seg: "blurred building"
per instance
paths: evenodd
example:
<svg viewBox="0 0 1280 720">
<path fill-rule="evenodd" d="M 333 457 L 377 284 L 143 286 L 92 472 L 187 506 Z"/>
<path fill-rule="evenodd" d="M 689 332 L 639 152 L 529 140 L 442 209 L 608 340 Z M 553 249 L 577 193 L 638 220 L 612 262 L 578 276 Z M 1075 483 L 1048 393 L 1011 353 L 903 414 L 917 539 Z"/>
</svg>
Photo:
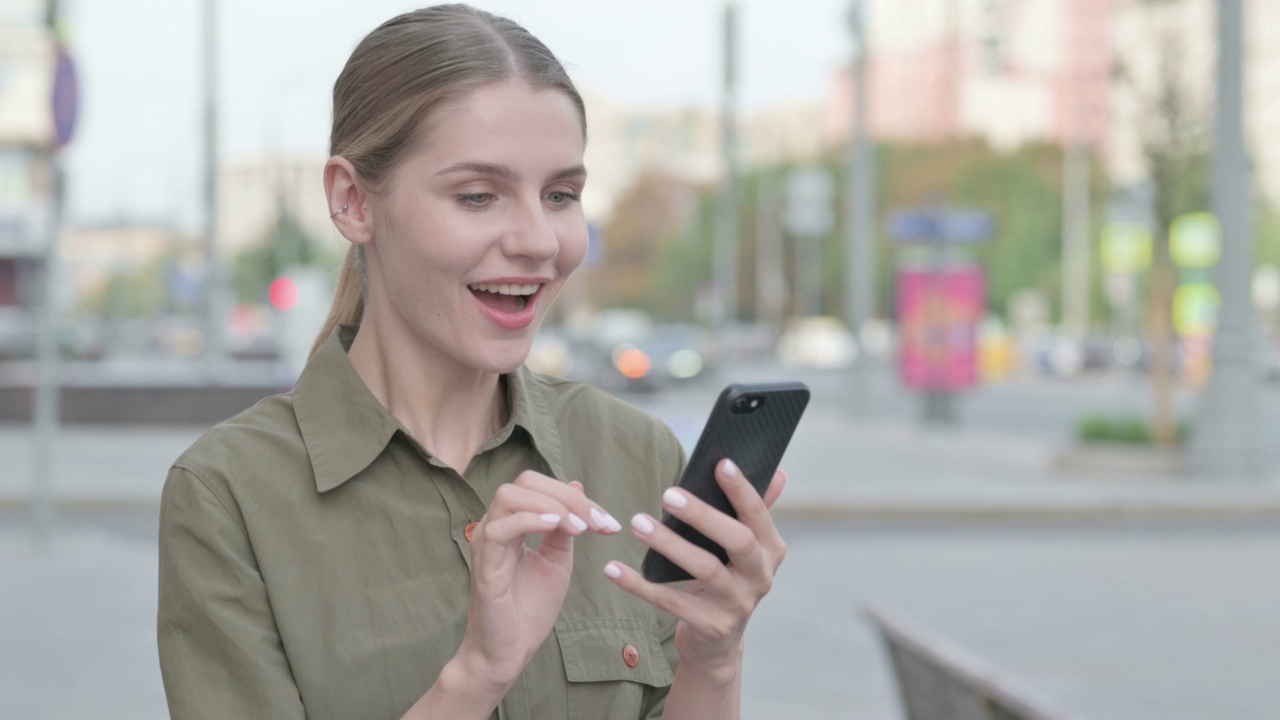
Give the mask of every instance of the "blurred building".
<svg viewBox="0 0 1280 720">
<path fill-rule="evenodd" d="M 218 203 L 217 234 L 220 251 L 228 261 L 240 250 L 262 242 L 269 234 L 282 213 L 288 213 L 312 237 L 325 243 L 345 243 L 333 228 L 323 186 L 323 169 L 327 158 L 318 156 L 263 155 L 230 160 L 223 163 L 218 171 Z"/>
<path fill-rule="evenodd" d="M 171 293 L 179 297 L 186 296 L 192 302 L 199 297 L 203 257 L 201 236 L 183 233 L 173 228 L 159 225 L 126 225 L 88 227 L 67 225 L 62 232 L 59 246 L 66 292 L 72 297 L 81 298 L 102 291 L 113 277 L 127 275 L 165 258 L 188 269 L 185 273 L 167 273 Z"/>
<path fill-rule="evenodd" d="M 11 345 L 28 345 L 34 334 L 34 309 L 37 303 L 39 270 L 49 239 L 52 205 L 50 201 L 52 184 L 48 150 L 53 140 L 51 97 L 55 56 L 53 42 L 35 5 L 18 2 L 0 9 L 0 355 Z"/>
<path fill-rule="evenodd" d="M 710 184 L 718 181 L 724 171 L 719 110 L 690 107 L 633 109 L 616 103 L 602 94 L 583 89 L 588 114 L 589 136 L 585 162 L 591 173 L 583 207 L 588 219 L 606 225 L 619 198 L 645 177 L 666 175 L 695 183 Z M 739 163 L 745 167 L 815 158 L 828 148 L 828 138 L 813 129 L 821 127 L 826 111 L 823 100 L 789 102 L 740 114 L 738 119 Z"/>
<path fill-rule="evenodd" d="M 1189 112 L 1203 127 L 1207 138 L 1212 132 L 1216 54 L 1217 21 L 1214 0 L 1168 0 L 1164 2 L 1125 1 L 1118 6 L 1115 16 L 1113 40 L 1120 77 L 1115 84 L 1114 104 L 1117 118 L 1112 136 L 1110 166 L 1113 178 L 1118 184 L 1130 184 L 1146 175 L 1141 147 L 1145 126 L 1154 103 L 1152 96 L 1159 85 L 1162 61 L 1168 60 Z M 1280 121 L 1280 4 L 1271 0 L 1245 0 L 1244 117 L 1247 147 L 1252 158 L 1255 188 L 1273 203 L 1280 202 Z"/>
<path fill-rule="evenodd" d="M 982 137 L 998 148 L 1013 148 L 1032 141 L 1102 145 L 1110 135 L 1109 95 L 1112 66 L 1111 39 L 1115 5 L 1124 0 L 918 0 L 907 3 L 890 0 L 870 0 L 868 12 L 867 96 L 869 133 L 880 141 L 927 143 L 966 137 Z M 833 76 L 824 126 L 829 144 L 837 145 L 848 141 L 853 107 L 850 69 L 846 67 Z"/>
</svg>

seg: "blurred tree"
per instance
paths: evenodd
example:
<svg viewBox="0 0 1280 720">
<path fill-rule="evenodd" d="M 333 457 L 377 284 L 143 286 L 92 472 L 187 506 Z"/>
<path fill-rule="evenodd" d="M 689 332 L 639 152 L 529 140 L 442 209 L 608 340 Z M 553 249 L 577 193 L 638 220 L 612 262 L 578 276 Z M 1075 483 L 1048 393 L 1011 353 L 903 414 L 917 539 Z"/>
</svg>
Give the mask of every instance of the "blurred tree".
<svg viewBox="0 0 1280 720">
<path fill-rule="evenodd" d="M 1175 445 L 1179 438 L 1174 406 L 1175 340 L 1172 318 L 1172 304 L 1176 283 L 1176 274 L 1169 248 L 1169 231 L 1174 219 L 1183 213 L 1206 210 L 1209 206 L 1210 110 L 1191 96 L 1181 60 L 1183 43 L 1180 31 L 1171 25 L 1161 30 L 1157 75 L 1144 86 L 1122 67 L 1118 69 L 1119 77 L 1137 97 L 1143 122 L 1140 126 L 1142 152 L 1154 191 L 1153 213 L 1155 228 L 1146 317 L 1146 329 L 1152 379 L 1153 400 L 1151 421 L 1152 437 L 1157 444 Z M 1145 0 L 1153 4 L 1175 4 L 1181 0 Z"/>
<path fill-rule="evenodd" d="M 588 279 L 589 292 L 596 303 L 606 307 L 627 306 L 655 310 L 673 305 L 655 290 L 670 281 L 659 268 L 665 258 L 674 255 L 689 261 L 689 253 L 698 254 L 702 238 L 699 232 L 690 233 L 688 229 L 700 227 L 695 221 L 705 200 L 705 190 L 690 182 L 656 171 L 643 174 L 617 201 L 612 217 L 603 230 L 603 257 Z M 697 282 L 684 274 L 690 267 L 677 268 L 681 280 L 690 281 L 689 288 L 697 287 Z M 705 267 L 709 270 L 709 253 Z"/>
<path fill-rule="evenodd" d="M 289 212 L 281 212 L 261 240 L 240 251 L 233 260 L 232 279 L 237 302 L 265 303 L 270 283 L 288 267 L 298 265 L 322 265 L 336 269 L 340 259 L 328 251 L 299 224 Z"/>
<path fill-rule="evenodd" d="M 995 216 L 998 232 L 992 240 L 971 249 L 974 259 L 986 269 L 989 279 L 989 306 L 994 314 L 1005 315 L 1009 298 L 1021 289 L 1039 289 L 1051 298 L 1059 298 L 1062 154 L 1060 148 L 1045 144 L 1028 145 L 1009 152 L 999 152 L 980 140 L 966 140 L 938 145 L 882 145 L 878 153 L 877 291 L 872 316 L 891 317 L 895 312 L 894 278 L 905 251 L 885 236 L 883 219 L 894 210 L 919 206 L 941 195 L 948 204 L 984 209 Z M 658 189 L 637 187 L 623 199 L 608 233 L 630 227 L 622 239 L 610 240 L 606 252 L 615 254 L 610 268 L 621 266 L 627 269 L 598 274 L 595 298 L 614 297 L 674 319 L 695 318 L 698 293 L 711 276 L 711 241 L 714 200 L 710 190 L 693 188 L 695 208 L 675 227 L 647 224 L 663 205 Z M 741 177 L 739 308 L 753 311 L 757 294 L 753 269 L 757 250 L 757 190 L 763 173 L 772 175 L 775 188 L 784 187 L 789 164 L 749 170 Z M 838 226 L 821 239 L 821 313 L 843 314 L 844 233 Z M 783 236 L 784 275 L 791 286 L 795 279 L 795 238 Z M 818 161 L 842 183 L 841 157 L 834 152 Z M 1095 193 L 1105 195 L 1105 178 L 1099 170 L 1094 177 Z M 785 203 L 777 203 L 777 211 L 785 211 Z"/>
</svg>

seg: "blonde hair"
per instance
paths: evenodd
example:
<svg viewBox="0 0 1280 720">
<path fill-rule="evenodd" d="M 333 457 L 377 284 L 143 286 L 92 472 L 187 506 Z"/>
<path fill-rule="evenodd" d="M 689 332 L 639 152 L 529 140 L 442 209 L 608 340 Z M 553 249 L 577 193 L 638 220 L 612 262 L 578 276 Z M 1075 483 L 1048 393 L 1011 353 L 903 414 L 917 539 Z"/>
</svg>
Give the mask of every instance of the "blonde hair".
<svg viewBox="0 0 1280 720">
<path fill-rule="evenodd" d="M 586 136 L 586 115 L 583 101 L 560 62 L 540 40 L 511 20 L 459 3 L 424 8 L 391 18 L 366 36 L 356 47 L 334 85 L 330 155 L 348 158 L 369 193 L 376 195 L 387 193 L 390 177 L 399 160 L 421 140 L 421 128 L 433 109 L 483 84 L 519 78 L 538 88 L 556 88 L 566 93 L 578 110 Z M 368 283 L 362 246 L 352 243 L 342 263 L 330 312 L 313 346 L 313 354 L 338 325 L 361 322 Z"/>
</svg>

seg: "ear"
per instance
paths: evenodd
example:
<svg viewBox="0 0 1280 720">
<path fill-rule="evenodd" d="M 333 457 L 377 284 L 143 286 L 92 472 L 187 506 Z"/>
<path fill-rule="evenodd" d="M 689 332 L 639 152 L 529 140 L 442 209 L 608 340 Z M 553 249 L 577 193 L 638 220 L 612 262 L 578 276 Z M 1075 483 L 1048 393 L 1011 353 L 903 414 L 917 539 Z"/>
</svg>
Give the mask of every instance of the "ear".
<svg viewBox="0 0 1280 720">
<path fill-rule="evenodd" d="M 364 245 L 373 240 L 372 216 L 368 208 L 369 195 L 360 185 L 355 167 L 346 157 L 334 156 L 329 159 L 324 168 L 324 182 L 327 201 L 334 225 L 349 242 Z"/>
</svg>

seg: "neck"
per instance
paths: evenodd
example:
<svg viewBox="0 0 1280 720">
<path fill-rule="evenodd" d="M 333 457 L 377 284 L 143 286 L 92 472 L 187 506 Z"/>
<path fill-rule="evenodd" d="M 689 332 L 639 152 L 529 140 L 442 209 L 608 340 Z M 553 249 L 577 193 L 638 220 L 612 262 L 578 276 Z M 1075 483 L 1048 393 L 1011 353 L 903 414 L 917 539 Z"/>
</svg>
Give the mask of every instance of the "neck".
<svg viewBox="0 0 1280 720">
<path fill-rule="evenodd" d="M 367 314 L 347 354 L 352 365 L 371 392 L 423 447 L 461 474 L 482 446 L 505 425 L 508 412 L 506 396 L 498 375 L 463 366 L 432 348 L 425 348 Z"/>
</svg>

